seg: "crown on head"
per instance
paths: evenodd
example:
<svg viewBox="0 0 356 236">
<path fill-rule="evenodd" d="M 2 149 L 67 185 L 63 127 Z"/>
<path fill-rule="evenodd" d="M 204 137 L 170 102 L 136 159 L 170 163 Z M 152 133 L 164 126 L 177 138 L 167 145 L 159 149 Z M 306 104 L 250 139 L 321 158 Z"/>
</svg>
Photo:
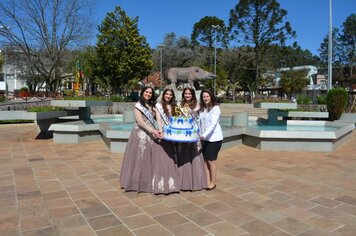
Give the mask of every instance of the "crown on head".
<svg viewBox="0 0 356 236">
<path fill-rule="evenodd" d="M 153 89 L 154 90 L 155 89 L 153 84 L 151 81 L 150 83 L 146 83 L 144 86 L 144 87 L 148 87 Z"/>
<path fill-rule="evenodd" d="M 194 89 L 195 90 L 194 86 L 189 83 L 185 83 L 184 85 L 183 83 L 183 89 L 187 88 Z"/>
<path fill-rule="evenodd" d="M 171 85 L 167 85 L 164 89 L 164 90 L 169 89 L 173 90 L 173 86 Z"/>
</svg>

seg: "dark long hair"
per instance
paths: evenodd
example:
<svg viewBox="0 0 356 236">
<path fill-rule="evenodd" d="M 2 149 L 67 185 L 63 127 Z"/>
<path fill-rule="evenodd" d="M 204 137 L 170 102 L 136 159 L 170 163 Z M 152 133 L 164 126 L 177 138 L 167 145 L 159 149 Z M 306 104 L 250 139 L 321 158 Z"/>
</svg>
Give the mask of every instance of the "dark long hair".
<svg viewBox="0 0 356 236">
<path fill-rule="evenodd" d="M 200 97 L 200 108 L 199 110 L 200 112 L 204 110 L 205 109 L 207 109 L 209 111 L 217 104 L 216 99 L 213 93 L 210 92 L 212 91 L 205 89 L 204 88 L 201 92 Z M 203 93 L 208 93 L 210 95 L 211 99 L 211 101 L 206 105 L 203 100 Z"/>
<path fill-rule="evenodd" d="M 172 88 L 167 88 L 163 90 L 162 97 L 161 101 L 164 112 L 168 117 L 170 116 L 169 112 L 168 111 L 167 105 L 171 105 L 172 110 L 172 114 L 171 115 L 174 116 L 175 114 L 176 102 L 175 94 Z M 172 97 L 170 101 L 168 103 L 164 98 L 165 94 L 170 91 L 172 93 Z"/>
<path fill-rule="evenodd" d="M 196 96 L 195 91 L 193 88 L 189 88 L 187 87 L 183 89 L 182 96 L 181 106 L 184 107 L 185 104 L 189 104 L 187 105 L 192 109 L 194 109 L 195 108 L 197 104 L 197 100 Z M 187 101 L 184 97 L 184 94 L 186 90 L 189 90 L 191 92 L 192 96 L 192 97 L 191 101 Z"/>
<path fill-rule="evenodd" d="M 153 88 L 148 86 L 146 86 L 141 90 L 140 95 L 139 101 L 141 105 L 145 107 L 146 105 L 147 104 L 152 108 L 153 108 L 156 102 L 156 96 Z M 151 89 L 152 91 L 152 96 L 147 103 L 145 102 L 144 98 L 143 97 L 144 92 L 148 89 Z"/>
</svg>

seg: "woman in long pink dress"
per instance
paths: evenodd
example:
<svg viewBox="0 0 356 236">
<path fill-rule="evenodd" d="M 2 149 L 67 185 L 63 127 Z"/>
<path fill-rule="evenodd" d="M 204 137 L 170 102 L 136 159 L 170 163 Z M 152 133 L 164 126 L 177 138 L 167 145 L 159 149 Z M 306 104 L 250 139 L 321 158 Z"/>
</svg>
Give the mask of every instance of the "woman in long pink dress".
<svg viewBox="0 0 356 236">
<path fill-rule="evenodd" d="M 155 98 L 153 87 L 146 86 L 141 90 L 139 102 L 135 103 L 134 113 L 136 122 L 128 140 L 124 156 L 120 174 L 120 181 L 121 187 L 126 191 L 147 192 L 154 192 L 153 184 L 152 183 L 154 178 L 153 165 L 154 162 L 153 151 L 154 146 L 158 144 L 154 141 L 162 137 L 161 136 L 157 124 L 156 119 Z"/>
<path fill-rule="evenodd" d="M 183 190 L 192 190 L 190 191 L 201 190 L 207 188 L 207 184 L 206 171 L 205 167 L 204 160 L 202 153 L 200 141 L 193 143 L 177 143 L 177 149 L 178 173 L 180 180 L 180 189 Z M 193 88 L 185 87 L 182 93 L 182 100 L 179 107 L 185 107 L 188 111 L 188 116 L 192 117 L 197 121 L 194 123 L 198 124 L 197 120 L 198 116 L 197 111 L 199 110 L 199 106 L 196 98 L 195 91 Z"/>
<path fill-rule="evenodd" d="M 154 157 L 153 172 L 154 176 L 153 181 L 153 185 L 154 193 L 157 194 L 161 193 L 166 194 L 172 193 L 180 191 L 179 181 L 175 149 L 175 143 L 162 139 L 157 141 L 157 145 L 155 145 L 153 149 Z M 163 92 L 161 102 L 156 104 L 156 108 L 160 117 L 158 124 L 158 126 L 161 133 L 164 125 L 168 125 L 171 116 L 174 115 L 176 104 L 174 91 L 170 88 L 166 88 Z"/>
</svg>

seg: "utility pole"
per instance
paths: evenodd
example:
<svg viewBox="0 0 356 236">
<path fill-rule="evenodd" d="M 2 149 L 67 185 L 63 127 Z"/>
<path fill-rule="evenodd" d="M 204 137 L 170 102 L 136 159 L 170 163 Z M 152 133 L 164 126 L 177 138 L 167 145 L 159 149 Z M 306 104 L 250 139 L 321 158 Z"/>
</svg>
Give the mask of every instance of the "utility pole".
<svg viewBox="0 0 356 236">
<path fill-rule="evenodd" d="M 332 53 L 333 37 L 332 32 L 333 34 L 332 23 L 332 0 L 329 0 L 329 26 L 328 43 L 328 90 L 332 89 Z"/>
<path fill-rule="evenodd" d="M 218 31 L 220 28 L 220 26 L 218 25 L 212 25 L 212 26 L 214 29 L 214 73 L 216 76 L 216 71 L 217 55 L 217 35 Z M 213 92 L 215 97 L 217 94 L 216 84 L 217 76 L 214 80 L 214 90 Z"/>
</svg>

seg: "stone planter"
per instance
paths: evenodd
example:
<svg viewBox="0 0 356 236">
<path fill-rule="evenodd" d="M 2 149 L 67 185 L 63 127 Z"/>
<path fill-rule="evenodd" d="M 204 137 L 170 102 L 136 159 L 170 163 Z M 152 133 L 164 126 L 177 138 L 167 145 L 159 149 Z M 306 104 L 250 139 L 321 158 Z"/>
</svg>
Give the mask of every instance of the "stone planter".
<svg viewBox="0 0 356 236">
<path fill-rule="evenodd" d="M 254 104 L 255 109 L 256 108 L 273 109 L 297 109 L 297 103 L 282 103 L 264 102 L 258 102 Z"/>
<path fill-rule="evenodd" d="M 79 108 L 79 119 L 82 120 L 89 120 L 90 118 L 91 113 L 90 111 L 90 107 L 95 106 L 112 106 L 113 103 L 110 101 L 90 100 L 52 100 L 51 103 L 52 106 L 65 107 L 72 107 Z"/>
</svg>

